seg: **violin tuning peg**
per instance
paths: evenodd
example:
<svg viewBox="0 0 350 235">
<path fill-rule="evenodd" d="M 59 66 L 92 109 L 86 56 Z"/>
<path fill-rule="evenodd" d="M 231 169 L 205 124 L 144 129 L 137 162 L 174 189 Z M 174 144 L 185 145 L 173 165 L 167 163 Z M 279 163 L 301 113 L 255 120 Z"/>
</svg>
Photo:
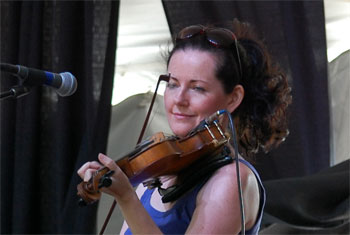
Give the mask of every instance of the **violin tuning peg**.
<svg viewBox="0 0 350 235">
<path fill-rule="evenodd" d="M 103 176 L 100 180 L 98 187 L 99 189 L 103 187 L 109 187 L 112 183 L 112 181 L 110 177 L 108 176 Z"/>
<path fill-rule="evenodd" d="M 105 187 L 109 187 L 112 183 L 112 181 L 110 177 L 111 176 L 115 173 L 114 172 L 112 169 L 111 171 L 109 171 L 103 176 L 101 178 L 99 182 L 98 188 L 101 189 L 99 188 Z"/>
</svg>

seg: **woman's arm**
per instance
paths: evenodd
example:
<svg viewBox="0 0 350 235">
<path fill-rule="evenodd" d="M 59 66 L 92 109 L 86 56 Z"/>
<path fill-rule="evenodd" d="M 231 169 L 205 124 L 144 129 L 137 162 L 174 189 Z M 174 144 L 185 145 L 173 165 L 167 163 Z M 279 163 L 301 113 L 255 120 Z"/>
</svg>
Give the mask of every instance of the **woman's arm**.
<svg viewBox="0 0 350 235">
<path fill-rule="evenodd" d="M 144 184 L 139 184 L 136 190 L 136 193 L 139 199 L 141 199 L 141 198 L 143 194 L 147 188 L 142 185 Z M 125 234 L 126 231 L 129 227 L 125 220 L 124 220 L 120 233 L 121 234 Z"/>
<path fill-rule="evenodd" d="M 132 197 L 125 201 L 118 200 L 116 197 L 116 199 L 118 203 L 120 208 L 128 227 L 129 227 L 134 234 L 162 234 L 162 233 L 150 216 L 144 208 L 140 201 L 135 193 Z M 127 227 L 125 227 L 126 231 Z"/>
</svg>

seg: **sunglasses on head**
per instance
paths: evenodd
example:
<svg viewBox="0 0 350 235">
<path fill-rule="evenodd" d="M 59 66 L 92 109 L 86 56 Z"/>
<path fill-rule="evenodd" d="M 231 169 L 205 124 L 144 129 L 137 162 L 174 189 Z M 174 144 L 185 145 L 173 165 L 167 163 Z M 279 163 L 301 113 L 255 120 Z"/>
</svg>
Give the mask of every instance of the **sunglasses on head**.
<svg viewBox="0 0 350 235">
<path fill-rule="evenodd" d="M 193 25 L 185 28 L 181 30 L 178 34 L 176 38 L 176 42 L 183 40 L 192 38 L 198 35 L 204 35 L 209 43 L 215 47 L 220 48 L 232 48 L 233 44 L 235 49 L 239 67 L 240 73 L 241 78 L 242 76 L 242 71 L 239 53 L 237 43 L 237 39 L 234 33 L 231 31 L 227 29 L 223 28 L 216 28 L 206 27 L 202 25 Z"/>
</svg>

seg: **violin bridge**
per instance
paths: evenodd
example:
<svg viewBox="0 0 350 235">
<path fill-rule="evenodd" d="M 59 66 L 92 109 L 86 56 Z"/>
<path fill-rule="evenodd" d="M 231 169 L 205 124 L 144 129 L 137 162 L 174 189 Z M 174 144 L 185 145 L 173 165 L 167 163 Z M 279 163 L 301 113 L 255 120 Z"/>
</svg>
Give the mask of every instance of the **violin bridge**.
<svg viewBox="0 0 350 235">
<path fill-rule="evenodd" d="M 215 147 L 219 146 L 221 144 L 219 142 L 213 133 L 208 126 L 209 125 L 205 125 L 205 127 L 213 140 L 211 143 L 214 144 Z"/>
<path fill-rule="evenodd" d="M 227 138 L 225 134 L 223 132 L 221 128 L 215 120 L 214 123 L 216 127 L 216 128 L 220 134 L 222 138 L 223 139 L 218 140 L 208 126 L 209 125 L 205 125 L 205 127 L 213 140 L 214 147 L 215 146 L 219 146 L 226 143 L 227 142 Z"/>
</svg>

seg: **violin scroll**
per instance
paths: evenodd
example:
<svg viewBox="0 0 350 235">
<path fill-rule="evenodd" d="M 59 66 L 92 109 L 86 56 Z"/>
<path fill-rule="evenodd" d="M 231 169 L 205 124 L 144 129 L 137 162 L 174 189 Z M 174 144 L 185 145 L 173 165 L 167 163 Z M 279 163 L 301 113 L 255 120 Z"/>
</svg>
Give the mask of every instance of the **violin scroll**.
<svg viewBox="0 0 350 235">
<path fill-rule="evenodd" d="M 86 182 L 81 182 L 77 187 L 78 192 L 77 194 L 80 198 L 78 202 L 79 206 L 84 206 L 92 204 L 97 201 L 98 201 L 101 196 L 101 193 L 99 189 L 103 187 L 109 187 L 112 183 L 110 176 L 112 176 L 114 172 L 110 170 L 106 167 L 104 167 L 94 173 L 93 176 L 90 181 Z"/>
</svg>

